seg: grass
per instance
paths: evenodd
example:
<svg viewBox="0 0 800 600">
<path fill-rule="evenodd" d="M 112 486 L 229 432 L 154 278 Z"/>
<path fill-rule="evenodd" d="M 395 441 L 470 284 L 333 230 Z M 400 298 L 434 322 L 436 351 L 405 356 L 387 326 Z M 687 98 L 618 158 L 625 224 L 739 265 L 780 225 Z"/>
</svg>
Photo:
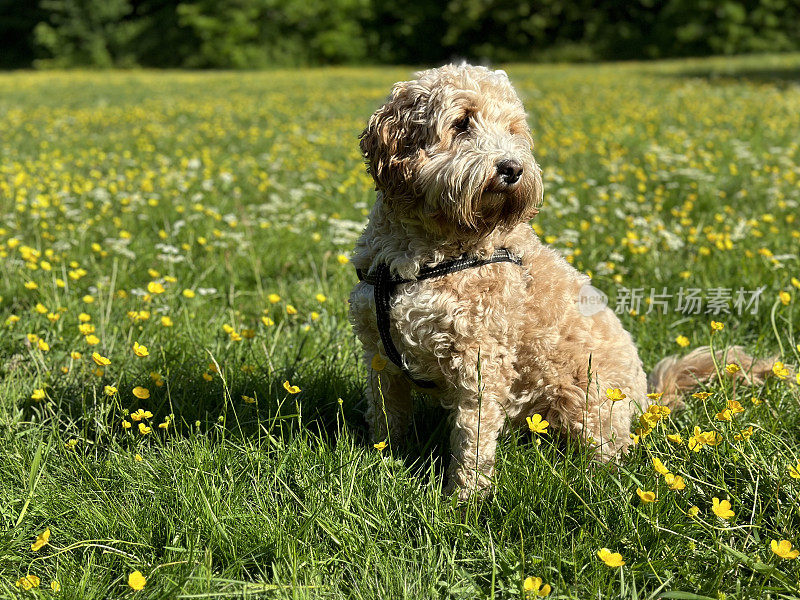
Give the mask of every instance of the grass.
<svg viewBox="0 0 800 600">
<path fill-rule="evenodd" d="M 357 134 L 394 81 L 410 76 L 410 68 L 229 73 L 133 72 L 10 73 L 0 77 L 0 416 L 0 596 L 27 598 L 521 598 L 526 577 L 540 576 L 555 598 L 793 598 L 800 594 L 798 560 L 781 559 L 769 549 L 772 539 L 800 544 L 800 484 L 790 470 L 800 459 L 800 398 L 791 378 L 774 378 L 761 388 L 733 387 L 724 378 L 705 387 L 711 395 L 663 418 L 618 466 L 592 462 L 591 451 L 554 435 L 508 434 L 500 445 L 495 492 L 489 500 L 458 506 L 440 493 L 447 456 L 448 429 L 444 412 L 421 404 L 410 439 L 379 452 L 365 441 L 360 351 L 346 320 L 346 298 L 356 276 L 346 259 L 374 195 L 357 150 Z M 800 121 L 800 55 L 622 65 L 507 67 L 529 110 L 546 184 L 545 208 L 533 227 L 607 293 L 639 345 L 646 369 L 663 356 L 709 343 L 711 318 L 726 325 L 712 340 L 717 348 L 741 343 L 759 357 L 781 353 L 786 364 L 798 364 Z M 626 290 L 671 294 L 666 311 L 627 304 Z M 654 468 L 654 457 L 686 482 L 685 490 L 671 490 Z M 677 310 L 691 287 L 704 301 L 699 315 Z M 757 307 L 737 310 L 737 293 L 763 288 Z M 607 567 L 596 555 L 604 547 L 623 555 L 624 567 Z M 735 516 L 725 521 L 712 512 L 713 498 L 730 501 Z M 715 418 L 735 398 L 745 409 L 729 422 Z M 28 574 L 39 578 L 39 586 L 27 592 L 15 584 Z M 134 570 L 148 580 L 141 592 L 127 586 Z M 49 544 L 34 552 L 30 545 L 49 527 Z M 696 426 L 703 442 L 696 453 L 688 447 Z M 655 492 L 655 502 L 641 502 L 636 488 Z M 716 295 L 727 312 L 705 312 Z M 133 342 L 146 345 L 148 356 L 135 356 Z M 94 351 L 111 361 L 101 368 L 91 357 Z M 149 390 L 146 400 L 132 395 L 136 386 Z M 140 407 L 153 417 L 131 421 Z M 302 390 L 288 394 L 284 380 Z M 666 438 L 680 432 L 681 445 Z"/>
</svg>

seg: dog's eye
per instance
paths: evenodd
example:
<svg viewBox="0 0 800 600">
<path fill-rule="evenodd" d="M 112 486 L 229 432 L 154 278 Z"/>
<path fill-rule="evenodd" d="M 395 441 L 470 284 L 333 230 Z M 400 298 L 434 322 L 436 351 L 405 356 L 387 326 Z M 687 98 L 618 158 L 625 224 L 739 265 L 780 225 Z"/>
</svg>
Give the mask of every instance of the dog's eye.
<svg viewBox="0 0 800 600">
<path fill-rule="evenodd" d="M 465 116 L 458 120 L 453 123 L 453 129 L 459 132 L 464 132 L 469 128 L 470 120 L 469 114 Z"/>
</svg>

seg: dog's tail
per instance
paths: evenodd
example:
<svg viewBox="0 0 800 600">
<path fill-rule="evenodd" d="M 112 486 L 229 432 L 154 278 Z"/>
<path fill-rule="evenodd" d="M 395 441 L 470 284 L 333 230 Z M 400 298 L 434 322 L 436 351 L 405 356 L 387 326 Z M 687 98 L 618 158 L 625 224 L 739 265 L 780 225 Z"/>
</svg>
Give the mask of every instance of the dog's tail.
<svg viewBox="0 0 800 600">
<path fill-rule="evenodd" d="M 661 360 L 648 376 L 648 387 L 650 392 L 662 392 L 661 402 L 669 406 L 679 407 L 681 403 L 681 393 L 696 386 L 700 382 L 708 381 L 716 375 L 715 361 L 724 375 L 736 379 L 743 379 L 749 384 L 762 384 L 765 378 L 773 373 L 773 367 L 779 357 L 757 360 L 747 354 L 741 346 L 733 346 L 725 350 L 717 350 L 712 357 L 711 347 L 705 346 L 694 350 L 684 357 L 669 356 Z M 725 368 L 729 364 L 738 365 L 738 370 L 732 373 Z"/>
</svg>

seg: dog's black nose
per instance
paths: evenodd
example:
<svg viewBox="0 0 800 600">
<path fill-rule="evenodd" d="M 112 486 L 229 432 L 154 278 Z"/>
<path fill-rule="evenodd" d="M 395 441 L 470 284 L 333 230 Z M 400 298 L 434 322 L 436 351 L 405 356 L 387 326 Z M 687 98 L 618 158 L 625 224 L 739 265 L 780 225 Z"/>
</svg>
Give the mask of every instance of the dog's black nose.
<svg viewBox="0 0 800 600">
<path fill-rule="evenodd" d="M 497 163 L 496 168 L 498 173 L 506 184 L 513 184 L 518 180 L 523 172 L 523 168 L 520 162 L 512 159 L 504 160 Z"/>
</svg>

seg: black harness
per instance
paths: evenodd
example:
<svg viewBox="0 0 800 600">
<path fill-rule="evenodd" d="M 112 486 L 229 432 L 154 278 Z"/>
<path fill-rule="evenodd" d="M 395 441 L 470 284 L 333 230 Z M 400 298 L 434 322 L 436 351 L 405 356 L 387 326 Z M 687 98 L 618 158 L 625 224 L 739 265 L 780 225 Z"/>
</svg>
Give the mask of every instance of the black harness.
<svg viewBox="0 0 800 600">
<path fill-rule="evenodd" d="M 380 263 L 371 272 L 366 274 L 360 269 L 356 269 L 359 280 L 373 286 L 378 331 L 387 356 L 404 374 L 407 378 L 420 387 L 425 388 L 432 388 L 437 386 L 434 382 L 425 380 L 418 380 L 411 375 L 391 337 L 390 330 L 390 306 L 392 298 L 398 285 L 440 277 L 456 272 L 500 262 L 507 262 L 522 265 L 521 258 L 514 256 L 506 247 L 495 251 L 491 257 L 484 259 L 472 256 L 464 256 L 440 263 L 434 266 L 421 268 L 416 278 L 412 279 L 403 279 L 392 275 L 386 263 Z"/>
</svg>

